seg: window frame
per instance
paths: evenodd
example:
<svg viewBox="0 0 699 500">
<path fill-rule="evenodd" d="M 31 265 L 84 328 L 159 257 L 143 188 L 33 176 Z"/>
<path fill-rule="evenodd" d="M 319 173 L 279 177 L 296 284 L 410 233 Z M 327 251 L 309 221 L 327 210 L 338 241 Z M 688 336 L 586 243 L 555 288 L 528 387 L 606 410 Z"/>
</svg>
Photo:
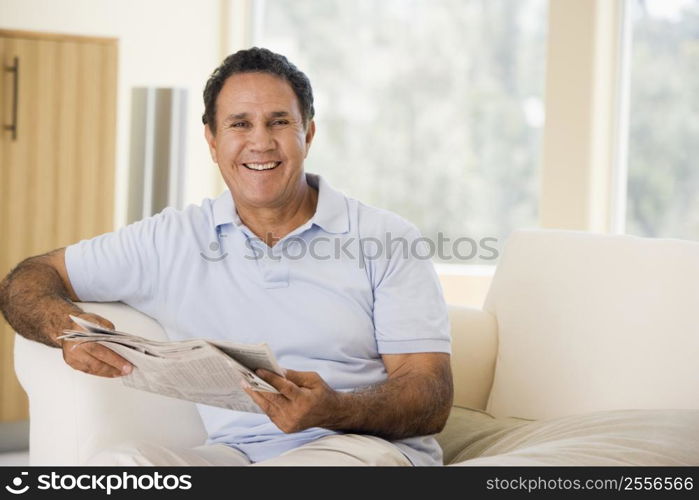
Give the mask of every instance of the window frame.
<svg viewBox="0 0 699 500">
<path fill-rule="evenodd" d="M 546 117 L 543 133 L 540 171 L 539 228 L 621 233 L 624 229 L 626 194 L 626 143 L 628 132 L 628 53 L 630 45 L 630 30 L 625 16 L 626 0 L 549 0 L 548 15 L 547 62 L 544 97 Z M 481 306 L 496 266 L 457 264 L 435 265 L 446 291 L 447 302 L 475 306 Z M 253 29 L 253 0 L 223 0 L 222 5 L 222 56 L 251 45 Z M 457 289 L 474 289 L 482 291 L 464 298 L 448 292 Z"/>
</svg>

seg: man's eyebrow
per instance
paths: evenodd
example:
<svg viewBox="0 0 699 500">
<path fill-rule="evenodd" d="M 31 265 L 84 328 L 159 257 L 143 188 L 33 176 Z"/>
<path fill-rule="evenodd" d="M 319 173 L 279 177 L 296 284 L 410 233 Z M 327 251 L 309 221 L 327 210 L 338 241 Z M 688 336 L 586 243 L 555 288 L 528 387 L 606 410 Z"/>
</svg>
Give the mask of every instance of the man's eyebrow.
<svg viewBox="0 0 699 500">
<path fill-rule="evenodd" d="M 246 118 L 249 115 L 245 112 L 241 112 L 243 113 L 232 114 L 228 115 L 224 120 L 224 124 L 225 123 L 232 121 Z"/>
<path fill-rule="evenodd" d="M 236 120 L 245 119 L 249 116 L 247 112 L 240 112 L 242 113 L 230 114 L 224 119 L 224 123 L 228 123 Z M 287 111 L 273 111 L 268 115 L 272 118 L 288 117 L 291 114 Z"/>
</svg>

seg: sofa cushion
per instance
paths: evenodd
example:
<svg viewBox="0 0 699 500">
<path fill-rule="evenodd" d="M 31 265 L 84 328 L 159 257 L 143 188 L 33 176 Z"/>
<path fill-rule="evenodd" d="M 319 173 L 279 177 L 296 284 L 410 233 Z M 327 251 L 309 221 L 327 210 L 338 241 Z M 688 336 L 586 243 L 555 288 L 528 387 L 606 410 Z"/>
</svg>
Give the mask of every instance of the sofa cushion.
<svg viewBox="0 0 699 500">
<path fill-rule="evenodd" d="M 454 409 L 445 430 L 437 437 L 444 450 L 445 463 L 456 465 L 565 466 L 699 466 L 699 410 L 621 410 L 597 412 L 542 421 L 528 421 L 510 418 L 500 419 L 481 411 Z"/>
<path fill-rule="evenodd" d="M 489 443 L 494 443 L 511 429 L 528 424 L 528 420 L 512 418 L 503 418 L 497 419 L 484 411 L 476 409 L 462 408 L 453 406 L 450 415 L 444 429 L 435 437 L 443 450 L 443 459 L 445 464 L 450 464 L 458 455 L 461 460 L 479 456 L 474 450 Z"/>
<path fill-rule="evenodd" d="M 498 320 L 498 352 L 493 386 L 486 411 L 499 417 L 512 416 L 539 420 L 604 410 L 699 408 L 699 373 L 696 362 L 699 352 L 698 316 L 699 278 L 699 242 L 602 235 L 568 231 L 539 230 L 515 232 L 504 249 L 485 306 Z"/>
</svg>

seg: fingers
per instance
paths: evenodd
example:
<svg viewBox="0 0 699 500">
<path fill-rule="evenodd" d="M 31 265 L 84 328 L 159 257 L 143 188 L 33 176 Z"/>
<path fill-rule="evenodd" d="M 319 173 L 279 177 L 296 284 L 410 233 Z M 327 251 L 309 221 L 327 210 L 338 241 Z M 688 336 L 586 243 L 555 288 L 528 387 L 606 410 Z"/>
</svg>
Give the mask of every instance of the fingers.
<svg viewBox="0 0 699 500">
<path fill-rule="evenodd" d="M 91 322 L 110 329 L 114 330 L 116 328 L 112 322 L 105 318 L 96 314 L 83 312 L 77 315 L 79 317 Z M 82 331 L 82 326 L 78 328 Z"/>
<path fill-rule="evenodd" d="M 316 372 L 305 372 L 286 369 L 286 379 L 292 382 L 296 385 L 300 387 L 311 387 L 317 384 L 317 382 L 321 379 L 320 375 Z"/>
<path fill-rule="evenodd" d="M 131 366 L 129 363 L 112 351 L 101 345 L 92 343 L 82 343 L 70 341 L 64 341 L 62 346 L 64 359 L 68 365 L 75 369 L 94 375 L 106 377 L 115 377 L 124 375 L 132 369 L 124 369 L 125 365 Z"/>
<path fill-rule="evenodd" d="M 89 374 L 106 377 L 116 377 L 129 374 L 133 369 L 133 365 L 128 361 L 110 349 L 97 343 L 87 342 L 63 341 L 62 345 L 64 360 L 73 368 Z M 82 312 L 78 317 L 110 329 L 115 329 L 112 322 L 96 314 Z M 81 326 L 73 324 L 77 329 L 82 330 Z"/>
<path fill-rule="evenodd" d="M 283 396 L 273 393 L 256 391 L 252 389 L 250 385 L 245 381 L 243 380 L 240 385 L 244 390 L 259 407 L 266 414 L 274 419 L 273 415 L 277 414 L 279 410 L 279 407 L 275 399 Z"/>
<path fill-rule="evenodd" d="M 259 369 L 256 374 L 275 388 L 284 396 L 289 399 L 293 399 L 299 392 L 299 387 L 293 382 L 267 370 Z"/>
<path fill-rule="evenodd" d="M 122 372 L 118 369 L 104 362 L 88 353 L 88 357 L 85 358 L 85 369 L 81 370 L 89 374 L 111 378 L 117 377 L 122 375 Z"/>
<path fill-rule="evenodd" d="M 85 345 L 85 348 L 90 355 L 106 364 L 111 366 L 120 372 L 120 374 L 126 375 L 131 372 L 133 367 L 130 362 L 105 346 L 95 343 L 90 343 Z"/>
</svg>

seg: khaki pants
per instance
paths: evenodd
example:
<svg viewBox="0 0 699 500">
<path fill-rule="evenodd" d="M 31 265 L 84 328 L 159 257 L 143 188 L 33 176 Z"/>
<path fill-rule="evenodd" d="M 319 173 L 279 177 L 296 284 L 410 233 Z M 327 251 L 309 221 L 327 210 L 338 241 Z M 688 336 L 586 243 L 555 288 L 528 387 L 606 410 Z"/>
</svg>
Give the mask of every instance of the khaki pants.
<svg viewBox="0 0 699 500">
<path fill-rule="evenodd" d="M 222 444 L 207 445 L 186 449 L 175 449 L 144 442 L 127 443 L 101 452 L 91 458 L 86 465 L 111 466 L 242 466 L 246 465 L 267 466 L 411 466 L 410 462 L 395 445 L 378 437 L 353 434 L 342 434 L 326 436 L 286 452 L 274 458 L 253 464 L 242 452 Z"/>
</svg>

